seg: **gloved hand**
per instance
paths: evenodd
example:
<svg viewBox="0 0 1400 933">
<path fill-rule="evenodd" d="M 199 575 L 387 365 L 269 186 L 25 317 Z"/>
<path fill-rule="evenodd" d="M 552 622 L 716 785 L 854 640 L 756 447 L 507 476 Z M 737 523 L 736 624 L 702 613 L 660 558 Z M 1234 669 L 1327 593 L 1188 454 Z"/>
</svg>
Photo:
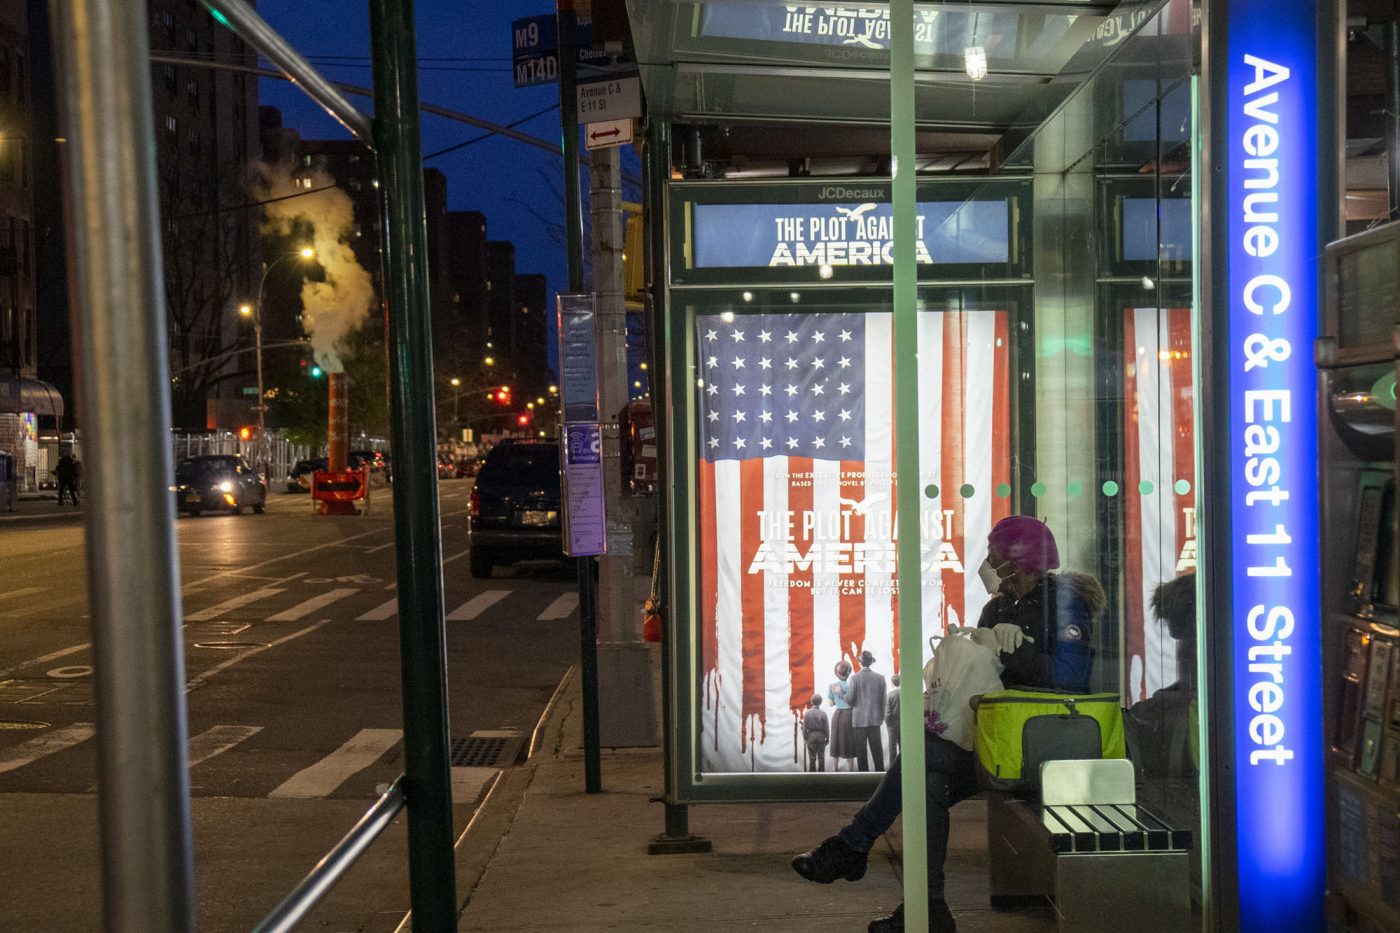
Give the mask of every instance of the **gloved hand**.
<svg viewBox="0 0 1400 933">
<path fill-rule="evenodd" d="M 967 629 L 972 641 L 994 652 L 1000 651 L 1000 647 L 993 629 L 985 628 Z"/>
<path fill-rule="evenodd" d="M 1007 654 L 1013 653 L 1025 642 L 1034 643 L 1034 639 L 1024 634 L 1020 627 L 1012 623 L 1001 623 L 994 626 L 991 630 L 995 638 L 1000 651 Z"/>
</svg>

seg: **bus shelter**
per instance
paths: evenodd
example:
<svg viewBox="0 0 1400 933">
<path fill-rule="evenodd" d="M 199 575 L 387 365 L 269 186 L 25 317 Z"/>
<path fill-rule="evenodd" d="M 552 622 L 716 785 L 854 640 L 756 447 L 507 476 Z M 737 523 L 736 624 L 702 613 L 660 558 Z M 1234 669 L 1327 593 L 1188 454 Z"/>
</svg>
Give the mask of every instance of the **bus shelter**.
<svg viewBox="0 0 1400 933">
<path fill-rule="evenodd" d="M 651 276 L 662 363 L 657 394 L 666 413 L 668 600 L 668 801 L 864 799 L 889 763 L 899 730 L 888 727 L 856 757 L 806 754 L 801 723 L 815 696 L 829 715 L 840 664 L 899 680 L 905 716 L 935 644 L 955 627 L 975 625 L 990 597 L 978 574 L 993 524 L 1011 514 L 1042 518 L 1057 540 L 1062 574 L 1101 594 L 1103 610 L 1079 637 L 1092 649 L 1091 688 L 1120 698 L 1140 801 L 1193 833 L 1189 897 L 1203 923 L 1234 930 L 1284 916 L 1322 922 L 1321 743 L 1260 769 L 1261 732 L 1307 736 L 1320 710 L 1314 623 L 1286 660 L 1300 692 L 1262 715 L 1244 651 L 1254 605 L 1290 606 L 1316 623 L 1316 581 L 1265 571 L 1244 544 L 1279 546 L 1277 568 L 1316 553 L 1316 537 L 1264 530 L 1245 494 L 1252 468 L 1232 458 L 1249 423 L 1266 420 L 1258 392 L 1296 392 L 1282 462 L 1317 463 L 1309 388 L 1316 315 L 1290 321 L 1293 356 L 1264 375 L 1236 367 L 1243 315 L 1257 316 L 1268 268 L 1235 282 L 1258 256 L 1237 251 L 1244 228 L 1211 223 L 1272 177 L 1264 163 L 1231 162 L 1248 113 L 1272 129 L 1270 90 L 1315 121 L 1335 84 L 1326 73 L 1326 5 L 1308 4 L 1272 23 L 1251 3 L 914 3 L 910 36 L 897 4 L 823 8 L 753 0 L 670 3 L 630 0 L 628 9 L 647 99 L 653 204 Z M 912 46 L 913 223 L 913 329 L 900 332 L 896 232 L 900 86 L 890 87 L 900 41 Z M 1311 174 L 1311 189 L 1296 192 L 1312 224 L 1280 233 L 1300 294 L 1328 235 L 1333 163 L 1293 136 L 1285 178 Z M 917 410 L 917 484 L 899 483 L 896 410 Z M 1302 528 L 1316 528 L 1317 499 L 1295 485 L 1286 506 Z M 1298 888 L 1265 904 L 1262 891 L 1287 879 Z M 918 528 L 918 549 L 901 548 L 900 528 Z M 915 639 L 900 602 L 918 604 Z M 1287 858 L 1261 858 L 1266 836 Z M 1268 217 L 1257 197 L 1239 216 Z M 1280 822 L 1263 829 L 1260 799 Z M 917 526 L 898 519 L 911 498 Z"/>
</svg>

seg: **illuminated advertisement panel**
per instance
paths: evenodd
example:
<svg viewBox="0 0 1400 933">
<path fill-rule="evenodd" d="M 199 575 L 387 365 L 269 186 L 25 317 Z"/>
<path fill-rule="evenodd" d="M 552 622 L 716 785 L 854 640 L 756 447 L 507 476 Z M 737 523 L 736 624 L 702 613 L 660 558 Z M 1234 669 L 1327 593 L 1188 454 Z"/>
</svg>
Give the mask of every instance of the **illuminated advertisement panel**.
<svg viewBox="0 0 1400 933">
<path fill-rule="evenodd" d="M 733 268 L 753 266 L 756 257 L 767 267 L 881 265 L 892 264 L 893 238 L 892 206 L 887 203 L 853 201 L 819 204 L 696 204 L 694 258 L 696 268 Z M 1006 263 L 1010 257 L 1008 200 L 1002 199 L 920 203 L 916 221 L 916 256 L 919 263 Z"/>
<path fill-rule="evenodd" d="M 1127 587 L 1125 610 L 1125 701 L 1130 704 L 1149 698 L 1178 679 L 1177 641 L 1156 620 L 1150 601 L 1158 586 L 1197 568 L 1195 464 L 1195 397 L 1191 359 L 1192 322 L 1190 308 L 1132 308 L 1124 312 L 1124 473 L 1131 487 L 1157 493 L 1125 496 L 1126 558 L 1123 564 Z"/>
<path fill-rule="evenodd" d="M 1224 157 L 1229 246 L 1228 305 L 1230 408 L 1230 492 L 1233 658 L 1234 757 L 1240 929 L 1246 930 L 1321 930 L 1324 881 L 1324 796 L 1321 722 L 1316 381 L 1311 349 L 1318 330 L 1317 8 L 1306 0 L 1236 0 L 1222 7 L 1228 23 Z"/>
<path fill-rule="evenodd" d="M 884 717 L 890 677 L 904 669 L 898 651 L 892 404 L 892 316 L 887 310 L 843 311 L 813 307 L 798 313 L 700 313 L 694 322 L 697 579 L 699 665 L 697 770 L 709 774 L 880 771 L 894 755 Z M 953 625 L 975 623 L 988 596 L 975 571 L 985 556 L 986 538 L 994 522 L 1010 513 L 1008 313 L 1001 311 L 925 311 L 919 315 L 920 454 L 923 641 Z M 875 734 L 859 749 L 848 734 L 870 692 L 847 689 L 867 665 L 882 683 Z M 814 721 L 824 723 L 823 741 L 813 754 L 804 738 Z"/>
</svg>

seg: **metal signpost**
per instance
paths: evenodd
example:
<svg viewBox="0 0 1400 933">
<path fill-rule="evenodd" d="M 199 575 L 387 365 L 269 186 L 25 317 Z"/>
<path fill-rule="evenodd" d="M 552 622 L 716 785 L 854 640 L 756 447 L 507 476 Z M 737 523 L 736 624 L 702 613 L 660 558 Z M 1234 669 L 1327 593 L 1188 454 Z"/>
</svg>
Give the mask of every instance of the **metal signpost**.
<svg viewBox="0 0 1400 933">
<path fill-rule="evenodd" d="M 566 236 L 569 290 L 577 296 L 584 288 L 582 203 L 578 170 L 578 128 L 574 101 L 577 73 L 577 55 L 576 28 L 578 19 L 573 0 L 558 0 L 557 8 L 560 68 L 559 74 L 561 131 L 564 171 Z M 585 790 L 589 793 L 601 793 L 601 777 L 598 702 L 596 562 L 592 557 L 580 557 L 577 561 L 579 587 L 580 637 L 584 726 L 584 754 Z M 595 380 L 593 422 L 597 423 L 596 386 Z M 566 424 L 569 420 L 568 402 L 563 402 Z"/>
</svg>

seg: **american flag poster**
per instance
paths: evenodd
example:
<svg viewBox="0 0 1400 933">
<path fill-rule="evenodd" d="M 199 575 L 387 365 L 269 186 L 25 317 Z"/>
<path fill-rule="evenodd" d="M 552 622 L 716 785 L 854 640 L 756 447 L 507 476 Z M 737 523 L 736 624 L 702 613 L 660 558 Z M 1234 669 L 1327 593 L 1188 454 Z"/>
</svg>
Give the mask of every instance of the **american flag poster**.
<svg viewBox="0 0 1400 933">
<path fill-rule="evenodd" d="M 825 696 L 838 662 L 847 659 L 858 672 L 862 650 L 875 655 L 873 669 L 887 678 L 902 668 L 898 652 L 894 476 L 892 316 L 887 311 L 698 315 L 695 324 L 699 645 L 701 668 L 699 762 L 708 773 L 803 771 L 804 757 L 799 722 L 813 693 Z M 991 524 L 1010 513 L 1008 314 L 992 310 L 919 313 L 920 501 L 924 643 L 950 625 L 974 622 L 988 597 L 976 575 Z"/>
<path fill-rule="evenodd" d="M 1150 610 L 1150 598 L 1158 585 L 1196 567 L 1194 421 L 1190 309 L 1127 309 L 1124 318 L 1125 477 L 1126 514 L 1125 700 L 1130 704 L 1177 680 L 1176 644 Z"/>
</svg>

